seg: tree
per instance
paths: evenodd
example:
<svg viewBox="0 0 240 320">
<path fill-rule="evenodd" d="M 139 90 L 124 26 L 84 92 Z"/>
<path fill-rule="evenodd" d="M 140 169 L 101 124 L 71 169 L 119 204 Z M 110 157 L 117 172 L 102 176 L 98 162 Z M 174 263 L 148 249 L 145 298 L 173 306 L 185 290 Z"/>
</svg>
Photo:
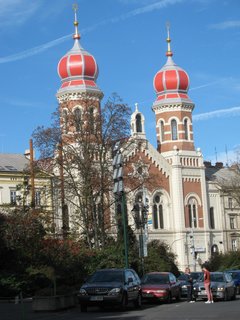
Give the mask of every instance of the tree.
<svg viewBox="0 0 240 320">
<path fill-rule="evenodd" d="M 234 199 L 239 209 L 240 207 L 240 163 L 235 163 L 229 168 L 228 175 L 227 177 L 222 177 L 218 179 L 218 182 L 221 190 L 223 194 L 229 196 Z"/>
<path fill-rule="evenodd" d="M 107 101 L 102 108 L 100 113 L 95 114 L 91 112 L 91 102 L 85 101 L 85 110 L 89 110 L 82 118 L 70 111 L 66 115 L 61 114 L 59 110 L 53 114 L 53 123 L 49 128 L 39 127 L 33 132 L 34 145 L 40 151 L 40 159 L 48 159 L 51 163 L 52 173 L 55 178 L 55 185 L 57 201 L 61 202 L 64 233 L 66 234 L 69 229 L 69 218 L 71 222 L 71 236 L 85 237 L 88 247 L 97 247 L 104 246 L 108 235 L 112 227 L 112 220 L 110 214 L 111 207 L 114 200 L 111 195 L 112 185 L 112 146 L 118 140 L 125 138 L 129 135 L 129 118 L 131 110 L 120 98 L 117 94 L 113 94 Z M 67 134 L 71 129 L 73 134 Z"/>
</svg>

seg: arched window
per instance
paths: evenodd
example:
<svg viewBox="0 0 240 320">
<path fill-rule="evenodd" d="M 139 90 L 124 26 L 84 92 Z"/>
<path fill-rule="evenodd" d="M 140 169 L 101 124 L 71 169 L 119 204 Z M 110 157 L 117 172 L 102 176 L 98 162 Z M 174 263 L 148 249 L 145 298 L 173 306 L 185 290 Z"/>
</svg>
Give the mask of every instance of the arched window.
<svg viewBox="0 0 240 320">
<path fill-rule="evenodd" d="M 172 121 L 171 119 L 171 128 L 172 140 L 177 140 L 178 138 L 177 126 L 177 122 L 174 118 Z"/>
<path fill-rule="evenodd" d="M 184 121 L 184 136 L 185 140 L 188 140 L 188 121 L 186 118 Z"/>
<path fill-rule="evenodd" d="M 67 129 L 68 117 L 67 110 L 64 109 L 62 114 L 63 122 L 63 129 L 64 133 L 67 133 Z"/>
<path fill-rule="evenodd" d="M 198 226 L 198 222 L 197 207 L 197 203 L 196 199 L 192 198 L 190 199 L 189 200 L 188 207 L 188 211 L 189 227 L 192 228 L 197 228 Z"/>
<path fill-rule="evenodd" d="M 215 255 L 219 253 L 219 250 L 217 245 L 215 244 L 213 244 L 211 248 L 211 255 Z"/>
<path fill-rule="evenodd" d="M 156 194 L 153 200 L 153 228 L 156 229 L 164 229 L 164 219 L 163 210 L 163 206 L 160 202 L 161 199 L 159 194 Z"/>
<path fill-rule="evenodd" d="M 142 118 L 140 114 L 137 114 L 136 117 L 136 132 L 137 132 L 141 133 L 142 131 Z"/>
<path fill-rule="evenodd" d="M 211 229 L 215 229 L 215 225 L 214 212 L 214 208 L 212 207 L 210 207 L 210 213 L 209 211 L 210 218 L 209 216 L 210 220 L 210 227 Z"/>
<path fill-rule="evenodd" d="M 77 109 L 75 109 L 74 113 L 75 127 L 77 132 L 79 132 L 81 128 L 81 111 L 78 107 Z"/>
<path fill-rule="evenodd" d="M 161 139 L 162 143 L 164 140 L 164 122 L 162 121 L 160 123 L 160 127 Z"/>
</svg>

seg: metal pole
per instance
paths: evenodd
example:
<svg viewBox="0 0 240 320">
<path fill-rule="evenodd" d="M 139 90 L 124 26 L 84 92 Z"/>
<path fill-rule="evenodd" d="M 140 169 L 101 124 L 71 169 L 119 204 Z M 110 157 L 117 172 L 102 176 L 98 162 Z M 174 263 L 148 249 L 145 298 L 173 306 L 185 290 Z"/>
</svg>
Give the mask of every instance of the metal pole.
<svg viewBox="0 0 240 320">
<path fill-rule="evenodd" d="M 31 184 L 31 207 L 34 208 L 35 208 L 35 182 L 34 165 L 34 157 L 33 146 L 33 142 L 31 138 L 29 142 L 30 146 L 30 168 Z"/>
<path fill-rule="evenodd" d="M 122 196 L 121 202 L 122 208 L 122 213 L 123 231 L 124 243 L 125 261 L 125 268 L 127 268 L 129 267 L 128 256 L 128 245 L 127 228 L 126 220 L 125 203 L 125 194 L 123 191 Z"/>
</svg>

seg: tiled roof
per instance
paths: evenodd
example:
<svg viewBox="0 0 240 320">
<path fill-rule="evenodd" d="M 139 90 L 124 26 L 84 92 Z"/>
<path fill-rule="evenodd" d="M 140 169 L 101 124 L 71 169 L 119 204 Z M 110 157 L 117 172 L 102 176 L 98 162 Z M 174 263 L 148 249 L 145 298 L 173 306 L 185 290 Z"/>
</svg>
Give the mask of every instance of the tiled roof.
<svg viewBox="0 0 240 320">
<path fill-rule="evenodd" d="M 29 164 L 29 160 L 22 154 L 8 154 L 0 153 L 0 172 L 21 172 L 25 169 L 26 169 Z"/>
<path fill-rule="evenodd" d="M 224 168 L 210 167 L 206 167 L 206 177 L 208 181 L 213 181 L 230 180 L 236 177 L 236 172 L 234 169 L 226 167 Z"/>
</svg>

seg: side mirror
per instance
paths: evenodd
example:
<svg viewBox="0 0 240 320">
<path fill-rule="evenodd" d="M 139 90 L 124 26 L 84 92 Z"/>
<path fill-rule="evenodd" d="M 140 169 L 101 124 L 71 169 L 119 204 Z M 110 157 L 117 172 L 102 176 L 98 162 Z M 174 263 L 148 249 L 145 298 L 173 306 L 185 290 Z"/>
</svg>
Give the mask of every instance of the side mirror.
<svg viewBox="0 0 240 320">
<path fill-rule="evenodd" d="M 132 282 L 133 282 L 133 278 L 131 277 L 129 277 L 128 280 L 128 284 Z"/>
</svg>

